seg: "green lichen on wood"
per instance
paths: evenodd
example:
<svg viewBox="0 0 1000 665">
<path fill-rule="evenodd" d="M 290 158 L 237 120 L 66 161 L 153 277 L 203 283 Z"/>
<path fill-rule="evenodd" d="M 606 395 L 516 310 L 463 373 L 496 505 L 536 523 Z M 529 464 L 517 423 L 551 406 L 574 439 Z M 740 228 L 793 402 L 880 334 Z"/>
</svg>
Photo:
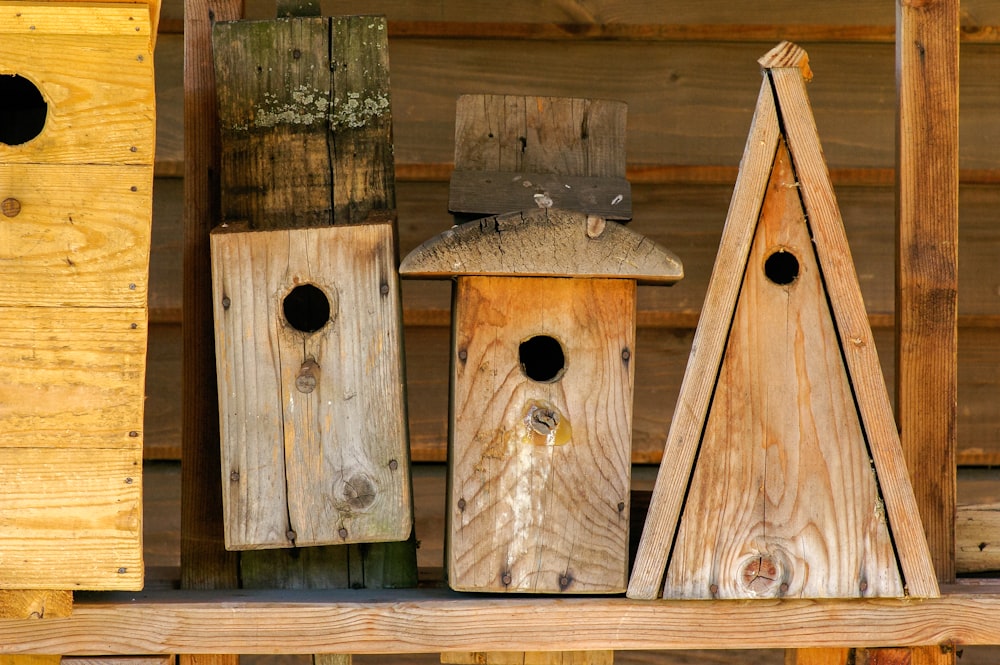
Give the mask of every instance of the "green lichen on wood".
<svg viewBox="0 0 1000 665">
<path fill-rule="evenodd" d="M 327 122 L 330 106 L 330 92 L 305 85 L 301 85 L 286 95 L 281 96 L 265 91 L 262 102 L 254 109 L 254 126 L 259 128 L 264 127 L 274 127 L 278 125 L 296 125 L 311 126 Z"/>
<path fill-rule="evenodd" d="M 334 99 L 330 120 L 331 129 L 336 129 L 340 127 L 359 128 L 368 125 L 372 119 L 380 118 L 389 111 L 391 105 L 387 94 L 379 93 L 369 96 L 364 96 L 358 92 L 348 92 L 345 99 Z"/>
</svg>

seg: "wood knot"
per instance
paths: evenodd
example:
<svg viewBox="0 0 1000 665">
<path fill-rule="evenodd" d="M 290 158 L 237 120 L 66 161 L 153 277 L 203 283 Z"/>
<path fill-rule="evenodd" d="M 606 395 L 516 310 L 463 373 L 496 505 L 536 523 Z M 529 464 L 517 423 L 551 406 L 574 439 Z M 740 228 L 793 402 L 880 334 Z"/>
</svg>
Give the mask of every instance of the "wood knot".
<svg viewBox="0 0 1000 665">
<path fill-rule="evenodd" d="M 743 588 L 755 596 L 772 596 L 784 594 L 788 589 L 788 584 L 782 581 L 783 574 L 781 565 L 768 555 L 758 555 L 747 560 L 741 571 L 741 580 Z"/>
<path fill-rule="evenodd" d="M 354 510 L 364 510 L 373 504 L 376 498 L 377 492 L 375 485 L 367 475 L 361 474 L 356 474 L 344 482 L 343 491 L 343 495 L 349 507 Z"/>
</svg>

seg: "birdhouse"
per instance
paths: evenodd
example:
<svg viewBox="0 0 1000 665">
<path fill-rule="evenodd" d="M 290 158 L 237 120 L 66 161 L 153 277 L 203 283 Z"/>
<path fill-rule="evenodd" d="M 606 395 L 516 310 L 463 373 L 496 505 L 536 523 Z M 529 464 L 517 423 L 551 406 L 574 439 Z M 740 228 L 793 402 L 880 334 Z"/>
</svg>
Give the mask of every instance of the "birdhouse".
<svg viewBox="0 0 1000 665">
<path fill-rule="evenodd" d="M 153 49 L 158 3 L 0 1 L 0 244 L 0 471 L 0 589 L 138 589 L 142 587 L 141 515 L 144 376 L 147 333 L 147 288 L 155 128 Z"/>
<path fill-rule="evenodd" d="M 222 224 L 212 232 L 211 243 L 221 435 L 225 538 L 227 549 L 243 550 L 403 541 L 413 532 L 402 352 L 402 314 L 397 267 L 387 52 L 384 17 L 323 17 L 218 23 L 213 34 L 222 147 Z"/>
<path fill-rule="evenodd" d="M 853 263 L 804 87 L 810 75 L 805 51 L 785 42 L 760 59 L 764 80 L 687 368 L 661 464 L 629 586 L 629 597 L 746 599 L 784 597 L 811 598 L 937 596 L 938 590 Z"/>
<path fill-rule="evenodd" d="M 674 255 L 626 227 L 596 215 L 536 207 L 528 211 L 495 216 L 457 226 L 424 243 L 405 258 L 399 271 L 404 278 L 455 279 L 453 291 L 446 561 L 450 586 L 457 590 L 556 593 L 611 593 L 624 591 L 627 574 L 632 400 L 635 353 L 636 284 L 670 284 L 682 278 L 682 266 Z"/>
</svg>

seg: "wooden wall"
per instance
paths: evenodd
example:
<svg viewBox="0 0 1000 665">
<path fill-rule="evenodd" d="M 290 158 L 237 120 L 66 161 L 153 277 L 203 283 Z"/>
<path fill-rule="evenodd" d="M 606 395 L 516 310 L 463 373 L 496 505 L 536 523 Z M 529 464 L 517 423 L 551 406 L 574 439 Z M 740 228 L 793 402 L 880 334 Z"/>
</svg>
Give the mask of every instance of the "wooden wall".
<svg viewBox="0 0 1000 665">
<path fill-rule="evenodd" d="M 388 17 L 401 250 L 405 252 L 452 223 L 446 209 L 453 148 L 455 99 L 461 93 L 511 93 L 621 99 L 629 104 L 627 151 L 634 198 L 634 228 L 660 241 L 683 259 L 687 278 L 673 288 L 642 287 L 637 350 L 633 461 L 658 462 L 715 254 L 760 83 L 757 59 L 782 39 L 792 39 L 807 49 L 815 76 L 809 92 L 888 382 L 893 381 L 894 217 L 893 183 L 895 107 L 894 2 L 883 0 L 730 2 L 726 0 L 513 0 L 416 2 L 387 0 L 323 2 L 325 14 L 380 13 Z M 1000 91 L 994 70 L 1000 58 L 1000 2 L 972 0 L 962 3 L 959 363 L 959 464 L 1000 465 L 1000 328 L 1000 225 L 994 223 L 1000 209 Z M 150 307 L 151 320 L 146 439 L 146 459 L 180 459 L 180 401 L 183 154 L 183 2 L 166 0 L 157 44 L 158 134 Z M 413 457 L 418 461 L 443 461 L 445 444 L 449 286 L 445 283 L 411 282 L 403 284 Z M 270 3 L 249 0 L 246 16 L 265 19 L 274 12 Z"/>
</svg>

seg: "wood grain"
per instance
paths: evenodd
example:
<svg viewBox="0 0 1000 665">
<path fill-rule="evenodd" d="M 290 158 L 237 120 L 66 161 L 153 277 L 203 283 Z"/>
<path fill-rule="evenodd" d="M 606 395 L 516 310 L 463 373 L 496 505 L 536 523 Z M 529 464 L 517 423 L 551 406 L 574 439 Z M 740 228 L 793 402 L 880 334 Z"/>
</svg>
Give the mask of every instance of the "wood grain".
<svg viewBox="0 0 1000 665">
<path fill-rule="evenodd" d="M 224 549 L 220 471 L 219 419 L 215 367 L 209 233 L 219 217 L 219 132 L 216 111 L 214 70 L 211 60 L 211 22 L 239 18 L 243 4 L 237 0 L 185 0 L 185 51 L 184 100 L 185 168 L 183 280 L 182 455 L 183 466 L 181 548 L 182 586 L 186 588 L 235 588 L 238 584 L 238 559 Z M 220 658 L 215 665 L 233 665 L 233 658 Z"/>
<path fill-rule="evenodd" d="M 227 516 L 226 542 L 229 549 L 245 549 L 406 540 L 412 527 L 399 316 L 400 309 L 391 224 L 370 225 L 252 232 L 221 228 L 212 235 L 213 272 L 223 443 L 222 478 Z M 318 330 L 298 328 L 288 310 L 291 294 L 304 283 L 322 291 L 329 310 Z"/>
<path fill-rule="evenodd" d="M 446 557 L 450 585 L 458 590 L 566 593 L 612 593 L 624 590 L 627 569 L 629 457 L 634 336 L 634 283 L 628 280 L 577 280 L 530 278 L 460 277 L 456 287 L 454 324 L 451 431 L 451 490 L 446 513 L 451 525 Z M 520 357 L 520 343 L 539 336 L 553 338 L 562 349 L 564 364 L 556 373 L 532 380 L 532 361 Z M 531 424 L 544 415 L 549 427 Z"/>
<path fill-rule="evenodd" d="M 958 35 L 959 1 L 941 0 L 918 4 L 897 1 L 897 156 L 897 194 L 896 365 L 896 411 L 903 445 L 937 575 L 943 581 L 954 580 L 955 453 L 957 437 L 957 383 L 958 237 L 959 93 L 958 78 L 959 56 Z"/>
<path fill-rule="evenodd" d="M 994 618 L 1000 609 L 1000 596 L 983 591 L 947 592 L 938 599 L 850 599 L 743 602 L 721 601 L 635 601 L 621 598 L 523 597 L 494 597 L 432 589 L 383 591 L 328 591 L 148 592 L 141 594 L 104 594 L 75 604 L 72 617 L 56 621 L 0 622 L 0 653 L 76 653 L 96 655 L 127 653 L 214 653 L 222 649 L 242 653 L 398 653 L 454 651 L 560 650 L 571 634 L 574 649 L 735 649 L 789 647 L 820 647 L 949 644 L 968 646 L 1000 643 L 1000 628 Z"/>
<path fill-rule="evenodd" d="M 822 266 L 818 265 L 787 148 L 780 142 L 746 265 L 727 268 L 744 275 L 698 454 L 667 569 L 663 593 L 664 598 L 713 598 L 901 596 L 904 591 L 850 381 L 842 357 L 824 286 Z"/>
<path fill-rule="evenodd" d="M 73 596 L 72 591 L 58 590 L 0 590 L 0 617 L 7 619 L 37 619 L 67 617 L 71 615 L 73 602 Z"/>
<path fill-rule="evenodd" d="M 0 279 L 5 285 L 0 300 L 0 306 L 107 306 L 140 308 L 146 306 L 152 205 L 152 166 L 3 163 L 5 157 L 0 153 L 0 198 L 14 198 L 20 203 L 17 215 L 0 217 Z"/>
</svg>

